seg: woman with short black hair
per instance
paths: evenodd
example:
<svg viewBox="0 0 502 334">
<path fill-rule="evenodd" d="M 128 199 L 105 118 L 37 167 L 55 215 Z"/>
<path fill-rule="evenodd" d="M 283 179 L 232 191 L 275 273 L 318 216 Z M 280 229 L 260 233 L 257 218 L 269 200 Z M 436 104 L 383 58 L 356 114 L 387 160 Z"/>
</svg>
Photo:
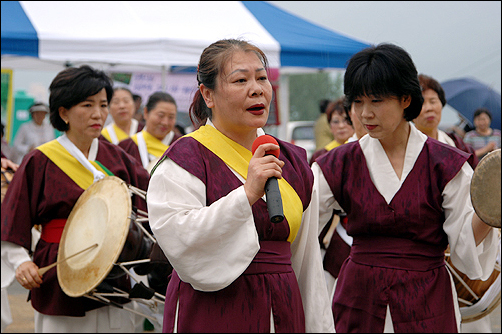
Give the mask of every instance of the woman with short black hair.
<svg viewBox="0 0 502 334">
<path fill-rule="evenodd" d="M 445 250 L 449 244 L 453 264 L 472 279 L 487 279 L 493 271 L 499 245 L 496 230 L 479 219 L 475 213 L 470 200 L 470 182 L 473 172 L 469 162 L 471 155 L 427 137 L 410 122 L 420 114 L 423 100 L 418 74 L 411 58 L 405 50 L 393 44 L 382 44 L 362 50 L 349 60 L 344 79 L 344 92 L 357 117 L 369 133 L 360 139 L 340 146 L 318 158 L 312 167 L 319 189 L 320 221 L 326 221 L 334 208 L 342 209 L 348 216 L 347 234 L 353 238 L 350 254 L 340 269 L 333 300 L 332 308 L 336 332 L 383 332 L 385 326 L 392 326 L 395 332 L 458 332 L 460 328 L 460 313 L 451 276 L 445 266 Z"/>
<path fill-rule="evenodd" d="M 15 270 L 16 279 L 25 289 L 30 290 L 29 297 L 35 312 L 35 332 L 134 332 L 134 315 L 119 306 L 131 300 L 126 299 L 114 300 L 119 307 L 112 306 L 83 296 L 76 298 L 68 296 L 62 289 L 58 280 L 56 267 L 40 276 L 38 269 L 57 262 L 59 248 L 64 228 L 70 215 L 82 193 L 94 183 L 108 175 L 114 175 L 130 185 L 146 190 L 149 176 L 145 169 L 123 150 L 104 140 L 98 140 L 108 113 L 108 105 L 113 93 L 111 81 L 105 73 L 84 65 L 78 68 L 68 68 L 57 74 L 50 86 L 50 119 L 53 126 L 64 134 L 58 138 L 41 145 L 26 155 L 11 181 L 1 208 L 2 225 L 1 229 L 2 255 Z M 31 230 L 34 225 L 40 225 L 42 230 L 32 259 L 28 253 L 31 248 Z M 130 278 L 125 275 L 108 281 L 112 286 L 126 291 L 130 289 Z M 146 211 L 146 203 L 133 199 L 133 206 Z"/>
</svg>

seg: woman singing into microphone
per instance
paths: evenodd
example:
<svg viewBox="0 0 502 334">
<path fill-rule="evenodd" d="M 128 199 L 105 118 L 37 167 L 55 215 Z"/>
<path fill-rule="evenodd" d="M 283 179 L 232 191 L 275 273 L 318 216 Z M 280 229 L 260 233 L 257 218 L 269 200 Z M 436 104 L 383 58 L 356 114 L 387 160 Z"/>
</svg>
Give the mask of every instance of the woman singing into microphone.
<svg viewBox="0 0 502 334">
<path fill-rule="evenodd" d="M 166 294 L 163 332 L 325 332 L 334 330 L 330 307 L 317 240 L 318 231 L 317 198 L 312 192 L 314 180 L 303 149 L 281 141 L 278 146 L 270 143 L 260 145 L 252 155 L 251 150 L 256 138 L 264 134 L 261 128 L 266 124 L 272 95 L 272 88 L 267 76 L 267 59 L 259 48 L 244 41 L 231 39 L 217 41 L 205 49 L 201 55 L 197 76 L 199 88 L 194 97 L 190 112 L 196 130 L 170 146 L 152 173 L 147 196 L 150 224 L 156 238 L 174 269 Z M 271 223 L 264 195 L 265 182 L 272 177 L 279 179 L 285 218 L 281 223 Z M 264 153 L 281 148 L 279 158 Z"/>
</svg>

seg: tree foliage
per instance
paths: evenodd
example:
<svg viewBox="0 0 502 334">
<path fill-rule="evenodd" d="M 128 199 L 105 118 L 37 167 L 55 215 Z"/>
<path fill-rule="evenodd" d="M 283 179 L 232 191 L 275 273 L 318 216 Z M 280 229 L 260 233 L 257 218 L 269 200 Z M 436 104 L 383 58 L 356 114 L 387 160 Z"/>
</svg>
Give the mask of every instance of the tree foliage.
<svg viewBox="0 0 502 334">
<path fill-rule="evenodd" d="M 335 100 L 343 95 L 343 72 L 332 72 L 320 71 L 316 73 L 300 74 L 294 74 L 289 76 L 290 110 L 289 121 L 312 120 L 316 120 L 320 113 L 319 106 L 319 102 L 323 99 Z"/>
</svg>

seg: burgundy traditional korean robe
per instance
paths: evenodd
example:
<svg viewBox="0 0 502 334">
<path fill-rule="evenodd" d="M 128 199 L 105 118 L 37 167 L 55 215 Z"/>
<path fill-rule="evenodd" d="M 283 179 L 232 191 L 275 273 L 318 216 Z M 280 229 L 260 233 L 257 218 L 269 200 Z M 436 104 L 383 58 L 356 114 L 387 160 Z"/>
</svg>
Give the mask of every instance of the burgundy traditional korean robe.
<svg viewBox="0 0 502 334">
<path fill-rule="evenodd" d="M 54 219 L 67 219 L 80 195 L 85 191 L 79 186 L 44 154 L 38 150 L 33 150 L 25 158 L 17 171 L 9 187 L 1 209 L 1 240 L 11 242 L 30 250 L 31 246 L 31 230 L 34 225 L 41 225 L 43 230 L 45 224 Z M 68 296 L 61 290 L 57 278 L 57 269 L 53 268 L 43 275 L 43 282 L 40 288 L 33 289 L 30 293 L 33 307 L 40 313 L 48 315 L 84 316 L 86 311 L 102 307 L 103 303 L 93 301 L 85 297 L 73 298 Z M 99 140 L 99 146 L 96 159 L 116 176 L 120 178 L 129 184 L 146 191 L 148 184 L 149 176 L 145 169 L 123 150 L 104 140 Z M 59 243 L 50 243 L 40 239 L 34 252 L 33 261 L 41 268 L 57 261 Z M 114 287 L 130 289 L 130 283 L 127 275 L 116 280 Z M 145 211 L 147 210 L 146 203 L 134 196 L 133 206 Z"/>
<path fill-rule="evenodd" d="M 175 271 L 167 289 L 164 319 L 164 331 L 173 331 L 177 299 L 180 299 L 178 325 L 178 332 L 270 332 L 270 312 L 273 308 L 276 331 L 289 332 L 301 332 L 305 330 L 305 323 L 302 302 L 295 274 L 291 266 L 291 256 L 290 243 L 286 241 L 289 235 L 289 227 L 286 219 L 280 223 L 270 223 L 266 204 L 262 199 L 253 205 L 253 214 L 261 245 L 260 251 L 246 271 L 230 285 L 222 290 L 211 292 L 195 291 L 190 284 L 181 281 Z M 184 138 L 169 148 L 166 155 L 183 168 L 200 179 L 207 186 L 207 205 L 211 205 L 214 201 L 243 185 L 219 157 L 192 138 Z M 281 142 L 281 160 L 290 162 L 283 167 L 283 176 L 297 192 L 303 204 L 303 211 L 309 206 L 313 182 L 313 176 L 302 153 L 294 146 Z"/>
<path fill-rule="evenodd" d="M 388 204 L 374 185 L 359 142 L 347 143 L 316 160 L 336 200 L 348 216 L 347 233 L 354 238 L 350 255 L 341 268 L 333 302 L 333 313 L 335 320 L 335 327 L 338 332 L 382 332 L 388 304 L 396 332 L 457 332 L 457 326 L 451 281 L 444 262 L 444 254 L 449 239 L 443 228 L 445 219 L 442 194 L 447 183 L 455 177 L 470 156 L 435 140 L 427 139 L 412 168 L 400 188 Z"/>
</svg>

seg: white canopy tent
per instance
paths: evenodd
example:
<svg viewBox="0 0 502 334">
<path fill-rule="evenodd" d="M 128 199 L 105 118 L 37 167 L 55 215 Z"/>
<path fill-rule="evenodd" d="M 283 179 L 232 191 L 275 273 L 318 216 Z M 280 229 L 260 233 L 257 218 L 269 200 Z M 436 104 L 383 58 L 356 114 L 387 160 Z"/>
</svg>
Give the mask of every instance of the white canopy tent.
<svg viewBox="0 0 502 334">
<path fill-rule="evenodd" d="M 164 78 L 174 66 L 196 66 L 203 49 L 214 41 L 225 38 L 242 38 L 259 46 L 267 55 L 271 68 L 279 68 L 281 75 L 279 98 L 281 126 L 285 126 L 288 120 L 289 101 L 288 72 L 309 69 L 343 69 L 348 59 L 369 44 L 313 24 L 277 8 L 264 1 L 105 1 L 1 1 L 1 41 L 2 68 L 60 70 L 67 66 L 78 66 L 85 63 L 109 72 L 124 72 L 141 71 L 162 72 Z"/>
</svg>

